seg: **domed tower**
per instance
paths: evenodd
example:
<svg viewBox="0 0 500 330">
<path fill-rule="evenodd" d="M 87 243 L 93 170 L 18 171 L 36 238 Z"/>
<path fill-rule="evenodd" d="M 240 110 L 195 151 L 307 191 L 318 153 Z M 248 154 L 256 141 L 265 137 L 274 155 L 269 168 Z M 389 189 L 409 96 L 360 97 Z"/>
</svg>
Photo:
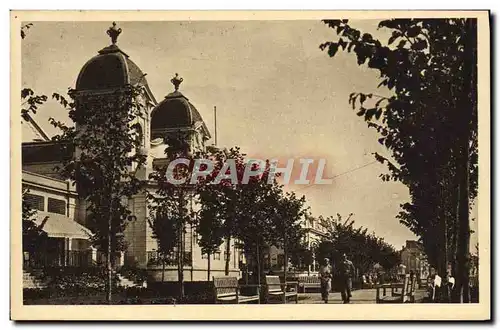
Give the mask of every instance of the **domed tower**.
<svg viewBox="0 0 500 330">
<path fill-rule="evenodd" d="M 155 159 L 159 160 L 165 157 L 164 153 L 165 147 L 169 140 L 174 139 L 182 143 L 189 151 L 194 152 L 204 150 L 206 141 L 210 139 L 210 133 L 200 114 L 194 105 L 179 90 L 180 85 L 184 80 L 177 74 L 170 80 L 174 86 L 174 91 L 170 93 L 152 110 L 151 117 L 151 133 L 153 152 Z"/>
<path fill-rule="evenodd" d="M 78 75 L 74 94 L 77 105 L 76 111 L 85 111 L 86 107 L 92 104 L 112 104 L 122 92 L 126 93 L 132 87 L 140 89 L 140 94 L 132 101 L 141 108 L 142 114 L 135 119 L 140 126 L 139 133 L 139 138 L 141 142 L 140 153 L 147 154 L 150 146 L 150 115 L 151 111 L 157 103 L 147 83 L 146 76 L 127 54 L 118 47 L 117 40 L 122 31 L 114 21 L 112 25 L 106 32 L 111 39 L 111 45 L 99 50 L 97 54 L 85 63 Z M 127 249 L 124 255 L 124 261 L 139 265 L 146 265 L 146 242 L 149 235 L 147 221 L 148 208 L 146 201 L 146 195 L 143 191 L 129 200 L 129 207 L 136 219 L 128 223 L 124 233 Z M 86 208 L 85 201 L 80 198 L 78 207 L 79 219 L 86 219 Z M 145 180 L 147 174 L 145 168 L 136 169 L 131 167 L 131 170 L 136 170 L 136 176 Z M 82 133 L 93 127 L 75 127 Z M 102 111 L 113 111 L 112 108 L 107 107 Z"/>
<path fill-rule="evenodd" d="M 111 100 L 117 92 L 124 91 L 131 87 L 141 88 L 141 94 L 135 101 L 141 104 L 144 114 L 143 118 L 136 118 L 141 128 L 141 139 L 144 152 L 149 149 L 150 133 L 150 126 L 149 122 L 151 110 L 157 103 L 148 85 L 145 74 L 141 70 L 117 44 L 117 39 L 123 30 L 113 22 L 112 26 L 106 31 L 111 40 L 111 45 L 100 50 L 97 55 L 93 57 L 85 63 L 80 72 L 76 81 L 75 96 L 78 101 L 82 103 L 89 102 L 96 98 L 108 98 Z"/>
</svg>

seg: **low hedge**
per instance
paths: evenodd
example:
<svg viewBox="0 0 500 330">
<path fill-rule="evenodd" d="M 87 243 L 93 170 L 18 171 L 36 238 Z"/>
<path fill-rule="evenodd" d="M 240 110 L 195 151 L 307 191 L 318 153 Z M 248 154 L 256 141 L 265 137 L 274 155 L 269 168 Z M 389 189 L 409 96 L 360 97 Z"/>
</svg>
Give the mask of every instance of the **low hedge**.
<svg viewBox="0 0 500 330">
<path fill-rule="evenodd" d="M 138 268 L 136 267 L 124 266 L 119 269 L 118 273 L 137 284 L 141 284 L 148 280 L 148 274 L 146 269 Z"/>
<path fill-rule="evenodd" d="M 113 304 L 124 305 L 169 304 L 167 305 L 178 304 L 209 304 L 213 303 L 213 299 L 211 295 L 206 292 L 186 294 L 183 299 L 175 298 L 169 295 L 161 295 L 160 292 L 145 288 L 119 288 L 113 291 Z M 42 305 L 56 304 L 67 305 L 96 305 L 107 304 L 106 300 L 105 291 L 92 289 L 89 289 L 82 292 L 77 292 L 65 290 L 56 290 L 48 288 L 42 289 L 23 289 L 23 300 L 25 304 Z"/>
<path fill-rule="evenodd" d="M 55 267 L 47 268 L 32 273 L 36 278 L 46 285 L 47 289 L 53 296 L 57 296 L 61 291 L 65 294 L 84 295 L 94 294 L 96 292 L 102 292 L 106 290 L 107 282 L 105 280 L 107 277 L 107 270 L 100 268 Z M 117 276 L 115 275 L 112 280 L 113 287 L 116 288 L 119 280 Z"/>
</svg>

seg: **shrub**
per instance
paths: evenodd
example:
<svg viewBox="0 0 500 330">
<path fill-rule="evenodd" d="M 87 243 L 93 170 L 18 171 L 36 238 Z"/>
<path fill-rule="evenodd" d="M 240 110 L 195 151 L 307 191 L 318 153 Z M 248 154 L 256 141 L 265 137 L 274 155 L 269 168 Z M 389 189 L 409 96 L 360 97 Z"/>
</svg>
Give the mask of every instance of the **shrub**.
<svg viewBox="0 0 500 330">
<path fill-rule="evenodd" d="M 53 294 L 51 295 L 58 295 L 61 291 L 65 294 L 87 295 L 105 291 L 107 283 L 107 270 L 100 268 L 89 268 L 67 267 L 51 267 L 39 271 L 35 276 L 47 284 L 47 290 Z M 117 275 L 113 279 L 113 286 L 116 288 L 118 281 Z"/>
<path fill-rule="evenodd" d="M 119 273 L 136 284 L 142 285 L 147 280 L 148 277 L 147 270 L 145 269 L 132 266 L 123 266 L 119 271 Z"/>
</svg>

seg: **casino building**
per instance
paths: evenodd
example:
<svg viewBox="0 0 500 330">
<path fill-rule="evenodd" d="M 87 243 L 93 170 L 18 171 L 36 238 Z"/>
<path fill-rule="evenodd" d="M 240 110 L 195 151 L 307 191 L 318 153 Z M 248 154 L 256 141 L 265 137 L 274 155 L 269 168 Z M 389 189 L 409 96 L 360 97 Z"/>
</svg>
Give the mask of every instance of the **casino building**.
<svg viewBox="0 0 500 330">
<path fill-rule="evenodd" d="M 36 256 L 24 255 L 25 265 L 91 266 L 103 261 L 101 255 L 90 244 L 88 239 L 90 231 L 86 226 L 86 203 L 71 183 L 62 179 L 56 169 L 63 159 L 73 155 L 65 154 L 58 143 L 51 140 L 29 114 L 22 117 L 22 181 L 23 189 L 29 189 L 28 198 L 32 206 L 38 210 L 36 222 L 49 238 L 50 247 Z M 172 90 L 158 102 L 148 85 L 145 74 L 117 44 L 117 39 L 121 31 L 114 23 L 108 31 L 112 44 L 100 50 L 85 63 L 76 77 L 75 89 L 77 97 L 84 101 L 97 97 L 111 97 L 112 93 L 131 85 L 142 89 L 142 96 L 136 100 L 141 103 L 147 114 L 140 121 L 142 133 L 142 150 L 147 156 L 146 166 L 137 172 L 141 179 L 146 180 L 156 164 L 165 161 L 165 138 L 173 134 L 182 134 L 192 150 L 203 149 L 210 138 L 210 133 L 200 113 L 190 100 L 181 91 L 182 79 L 176 74 L 172 80 L 173 86 Z M 149 212 L 145 191 L 129 199 L 129 206 L 135 216 L 133 221 L 128 223 L 124 236 L 128 246 L 120 259 L 120 264 L 134 266 L 148 269 L 152 280 L 160 280 L 171 281 L 177 280 L 177 265 L 166 266 L 164 274 L 162 265 L 156 263 L 157 242 L 152 237 L 152 232 L 147 220 Z M 196 231 L 188 226 L 184 239 L 184 281 L 206 281 L 208 261 L 197 244 Z M 230 256 L 225 255 L 225 244 L 219 252 L 211 256 L 211 276 L 224 275 L 225 259 L 230 258 L 230 276 L 240 276 L 239 265 L 244 256 L 232 245 Z M 154 192 L 154 183 L 147 186 Z"/>
</svg>

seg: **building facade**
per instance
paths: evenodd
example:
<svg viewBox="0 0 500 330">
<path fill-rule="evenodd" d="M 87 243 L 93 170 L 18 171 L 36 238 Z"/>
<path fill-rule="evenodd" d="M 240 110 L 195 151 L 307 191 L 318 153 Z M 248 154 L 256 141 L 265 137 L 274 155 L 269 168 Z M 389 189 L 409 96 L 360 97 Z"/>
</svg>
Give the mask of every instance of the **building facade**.
<svg viewBox="0 0 500 330">
<path fill-rule="evenodd" d="M 401 256 L 401 261 L 405 268 L 404 272 L 408 273 L 412 272 L 416 274 L 417 277 L 423 278 L 427 278 L 429 271 L 429 265 L 421 243 L 413 240 L 407 240 L 405 245 L 400 252 Z"/>
<path fill-rule="evenodd" d="M 289 267 L 288 271 L 292 273 L 296 276 L 304 275 L 313 276 L 317 276 L 320 265 L 320 261 L 316 257 L 315 253 L 316 247 L 327 234 L 326 228 L 321 223 L 318 218 L 306 216 L 303 221 L 302 224 L 304 231 L 303 242 L 311 257 L 309 262 L 302 264 L 294 264 L 290 259 L 288 263 Z M 274 246 L 270 246 L 264 256 L 264 262 L 265 260 L 264 268 L 270 270 L 274 273 L 281 274 L 284 270 L 284 264 L 285 257 L 283 249 Z"/>
<path fill-rule="evenodd" d="M 173 91 L 168 93 L 159 103 L 151 92 L 145 74 L 117 44 L 117 39 L 121 31 L 114 23 L 108 31 L 112 44 L 102 49 L 85 63 L 77 76 L 75 90 L 75 98 L 83 105 L 97 98 L 113 100 L 114 93 L 132 86 L 141 89 L 141 95 L 135 100 L 146 113 L 136 121 L 140 126 L 141 150 L 147 157 L 146 165 L 136 171 L 138 177 L 146 182 L 148 192 L 155 193 L 156 184 L 148 179 L 154 168 L 168 162 L 165 155 L 166 142 L 171 136 L 181 137 L 191 151 L 203 150 L 211 135 L 198 110 L 193 104 L 180 90 L 182 79 L 177 73 L 172 80 Z M 47 136 L 31 118 L 23 119 L 23 186 L 33 189 L 37 180 L 51 187 L 54 194 L 58 190 L 60 199 L 65 201 L 65 218 L 85 230 L 87 206 L 85 200 L 79 197 L 76 190 L 69 182 L 61 180 L 56 168 L 64 157 L 74 156 L 66 153 L 59 143 L 50 141 Z M 143 191 L 129 200 L 129 209 L 133 212 L 134 220 L 129 222 L 124 232 L 124 236 L 127 246 L 119 263 L 125 265 L 148 269 L 152 280 L 177 281 L 177 265 L 163 265 L 158 263 L 158 246 L 148 222 L 150 207 L 146 198 L 147 192 Z M 196 229 L 188 225 L 183 239 L 184 249 L 184 280 L 189 281 L 203 281 L 212 276 L 224 275 L 226 260 L 229 259 L 230 276 L 240 276 L 239 263 L 242 258 L 241 252 L 231 243 L 230 254 L 226 255 L 225 243 L 221 246 L 220 252 L 212 255 L 210 265 L 211 271 L 208 275 L 208 258 L 202 255 L 201 250 L 197 243 Z M 39 185 L 39 195 L 43 195 L 44 210 L 53 204 L 48 188 Z M 93 252 L 87 240 L 87 245 L 76 245 L 81 250 Z M 74 244 L 66 243 L 66 249 L 76 248 Z M 192 209 L 196 209 L 195 203 L 191 201 Z M 61 203 L 58 208 L 63 208 Z"/>
</svg>

